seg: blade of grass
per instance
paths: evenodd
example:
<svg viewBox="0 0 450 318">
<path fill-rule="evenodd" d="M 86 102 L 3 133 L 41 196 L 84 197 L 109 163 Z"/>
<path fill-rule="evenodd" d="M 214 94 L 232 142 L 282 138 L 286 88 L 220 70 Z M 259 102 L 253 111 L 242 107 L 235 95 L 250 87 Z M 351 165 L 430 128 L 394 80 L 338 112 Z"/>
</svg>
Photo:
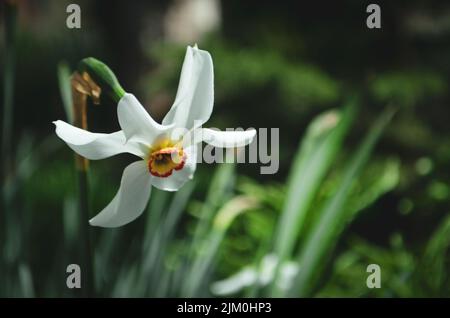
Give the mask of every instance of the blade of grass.
<svg viewBox="0 0 450 318">
<path fill-rule="evenodd" d="M 450 248 L 450 214 L 447 214 L 442 220 L 440 224 L 431 237 L 428 242 L 418 270 L 418 277 L 422 277 L 424 281 L 419 285 L 426 288 L 425 297 L 429 296 L 440 297 L 448 297 L 448 293 L 450 285 L 450 274 L 448 264 L 448 255 Z"/>
<path fill-rule="evenodd" d="M 173 195 L 169 208 L 165 212 L 165 216 L 160 222 L 156 233 L 158 236 L 157 244 L 152 245 L 152 249 L 156 253 L 151 253 L 152 261 L 151 272 L 152 270 L 152 281 L 154 286 L 159 286 L 156 290 L 156 296 L 161 297 L 163 296 L 162 292 L 168 290 L 168 284 L 170 279 L 167 268 L 165 268 L 165 262 L 170 244 L 174 238 L 174 230 L 181 217 L 195 186 L 195 182 L 189 182 L 181 189 Z"/>
<path fill-rule="evenodd" d="M 169 241 L 173 238 L 174 234 L 174 230 L 182 215 L 182 213 L 185 209 L 188 202 L 192 194 L 195 187 L 195 181 L 187 183 L 182 189 L 175 194 L 169 207 L 166 218 L 165 218 L 163 226 L 164 230 L 164 240 Z"/>
<path fill-rule="evenodd" d="M 261 245 L 258 250 L 257 254 L 256 254 L 254 266 L 257 268 L 257 273 L 259 274 L 261 272 L 262 268 L 263 261 L 264 257 L 268 254 L 266 254 L 270 247 L 271 242 L 270 240 L 270 236 L 268 236 L 266 240 Z M 257 279 L 254 284 L 251 285 L 246 291 L 244 295 L 245 298 L 253 298 L 258 297 L 260 287 L 259 280 L 260 279 Z M 274 280 L 275 278 L 275 272 L 274 274 Z"/>
<path fill-rule="evenodd" d="M 323 179 L 338 151 L 355 115 L 355 106 L 356 100 L 354 97 L 342 111 L 331 111 L 317 117 L 308 128 L 306 135 L 302 142 L 293 164 L 288 185 L 288 189 L 280 220 L 275 233 L 274 252 L 279 256 L 279 261 L 275 271 L 275 278 L 271 287 L 271 296 L 280 296 L 281 292 L 277 286 L 280 272 L 280 265 L 287 261 L 291 257 L 296 242 L 302 229 L 308 210 Z"/>
<path fill-rule="evenodd" d="M 63 104 L 67 118 L 69 123 L 73 123 L 74 117 L 73 112 L 71 84 L 70 80 L 71 74 L 70 68 L 66 62 L 59 62 L 57 69 L 57 74 L 59 86 L 60 93 Z"/>
<path fill-rule="evenodd" d="M 19 279 L 23 297 L 30 298 L 34 297 L 35 293 L 34 288 L 32 274 L 29 267 L 28 266 L 24 264 L 20 264 L 19 267 Z"/>
<path fill-rule="evenodd" d="M 2 251 L 6 250 L 11 243 L 14 243 L 13 231 L 18 230 L 17 223 L 17 215 L 12 212 L 12 198 L 7 196 L 5 190 L 4 186 L 11 170 L 11 138 L 13 119 L 13 107 L 15 72 L 15 48 L 17 25 L 17 5 L 12 1 L 7 1 L 4 6 L 5 38 L 3 82 L 2 132 L 0 161 L 1 185 L 1 205 L 0 222 L 2 226 L 0 229 L 0 240 L 2 243 Z M 14 265 L 13 264 L 14 260 L 8 259 L 7 255 L 2 255 L 0 263 L 0 270 L 5 280 L 3 283 L 4 287 L 0 291 L 4 292 L 5 296 L 9 296 L 8 291 L 13 289 L 14 283 L 10 280 L 17 275 L 12 273 Z"/>
<path fill-rule="evenodd" d="M 161 223 L 163 217 L 164 211 L 167 206 L 170 195 L 170 193 L 165 191 L 160 190 L 156 188 L 153 188 L 151 197 L 149 205 L 147 210 L 148 210 L 144 236 L 143 253 L 148 253 L 148 248 L 149 248 L 157 233 L 157 230 Z"/>
<path fill-rule="evenodd" d="M 160 233 L 160 227 L 163 221 L 163 216 L 169 200 L 172 194 L 168 192 L 153 188 L 150 203 L 148 208 L 147 219 L 144 235 L 144 239 L 142 247 L 142 253 L 143 261 L 140 269 L 141 273 L 140 274 L 143 282 L 152 282 L 151 287 L 149 283 L 141 287 L 144 294 L 154 294 L 156 291 L 152 289 L 155 285 L 152 283 L 160 277 L 160 273 L 155 272 L 156 263 L 159 257 Z"/>
<path fill-rule="evenodd" d="M 340 186 L 337 191 L 326 204 L 313 228 L 306 239 L 303 247 L 298 256 L 300 271 L 289 293 L 289 296 L 309 296 L 313 290 L 319 275 L 320 275 L 326 255 L 332 248 L 336 242 L 336 238 L 343 229 L 348 219 L 347 211 L 344 207 L 348 197 L 353 181 L 357 178 L 368 159 L 377 141 L 394 114 L 393 109 L 386 109 L 376 121 L 360 145 L 346 169 Z"/>
<path fill-rule="evenodd" d="M 5 160 L 9 157 L 11 144 L 11 135 L 13 120 L 13 104 L 14 92 L 15 70 L 15 55 L 17 20 L 17 8 L 14 1 L 6 1 L 4 15 L 5 13 L 5 34 L 4 67 L 3 73 L 4 81 L 3 93 L 2 144 L 2 159 Z M 6 165 L 1 168 L 7 169 Z M 1 162 L 4 164 L 8 164 L 8 162 Z"/>
<path fill-rule="evenodd" d="M 235 181 L 235 164 L 222 164 L 217 168 L 213 177 L 204 203 L 200 212 L 200 218 L 194 233 L 193 240 L 191 244 L 192 249 L 190 254 L 195 253 L 195 249 L 206 233 L 211 224 L 211 222 L 218 207 L 229 198 L 231 192 L 230 189 L 232 189 Z"/>
<path fill-rule="evenodd" d="M 237 196 L 224 205 L 218 212 L 214 219 L 212 228 L 208 235 L 206 240 L 202 242 L 201 250 L 187 273 L 184 287 L 182 291 L 182 296 L 186 297 L 205 296 L 202 294 L 198 294 L 204 282 L 209 281 L 206 278 L 211 272 L 214 259 L 217 254 L 220 244 L 222 241 L 227 230 L 237 216 L 247 210 L 257 206 L 257 202 L 254 198 L 247 196 Z"/>
<path fill-rule="evenodd" d="M 182 273 L 188 272 L 199 256 L 199 247 L 206 238 L 208 231 L 211 227 L 211 223 L 218 208 L 222 204 L 231 196 L 232 191 L 235 181 L 235 164 L 222 164 L 216 168 L 204 202 L 200 211 L 198 221 L 194 231 L 193 237 L 191 242 L 187 244 L 188 252 L 186 260 L 182 265 L 179 271 L 184 272 Z M 181 291 L 187 289 L 186 285 L 187 283 L 185 279 L 181 281 L 176 281 L 181 284 Z"/>
</svg>

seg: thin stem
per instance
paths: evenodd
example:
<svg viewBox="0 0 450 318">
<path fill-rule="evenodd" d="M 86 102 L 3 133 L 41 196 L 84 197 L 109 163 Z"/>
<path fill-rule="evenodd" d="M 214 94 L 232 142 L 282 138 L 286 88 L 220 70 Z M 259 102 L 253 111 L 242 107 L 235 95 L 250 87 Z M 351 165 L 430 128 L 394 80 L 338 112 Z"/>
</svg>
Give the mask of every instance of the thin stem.
<svg viewBox="0 0 450 318">
<path fill-rule="evenodd" d="M 82 293 L 84 297 L 89 297 L 94 295 L 95 287 L 93 268 L 93 257 L 91 247 L 91 241 L 88 221 L 90 217 L 89 208 L 89 199 L 88 195 L 89 191 L 88 174 L 89 161 L 85 158 L 75 153 L 75 162 L 78 173 L 78 178 L 79 190 L 78 195 L 81 223 L 81 237 L 83 241 L 83 258 L 82 273 L 84 273 L 82 281 Z M 76 72 L 72 76 L 71 81 L 74 122 L 75 126 L 83 129 L 87 129 L 87 96 L 91 96 L 95 103 L 99 103 L 100 89 L 92 82 L 87 74 L 80 74 Z"/>
<path fill-rule="evenodd" d="M 83 255 L 82 274 L 83 272 L 82 281 L 82 293 L 84 297 L 89 297 L 94 296 L 95 286 L 94 282 L 93 267 L 93 261 L 91 245 L 91 241 L 88 222 L 89 217 L 89 208 L 88 185 L 88 181 L 87 170 L 79 170 L 78 173 L 79 198 L 80 216 L 82 220 L 81 232 L 81 236 L 83 239 Z"/>
<path fill-rule="evenodd" d="M 3 128 L 2 133 L 2 158 L 4 157 L 8 158 L 10 153 L 10 147 L 13 113 L 13 102 L 14 84 L 15 52 L 15 38 L 16 20 L 17 10 L 14 4 L 7 2 L 5 9 L 5 20 L 6 24 L 5 31 L 6 47 L 5 45 L 4 76 L 4 89 L 3 112 L 3 120 L 2 124 Z"/>
<path fill-rule="evenodd" d="M 6 196 L 6 192 L 4 187 L 11 165 L 11 136 L 13 116 L 13 103 L 14 91 L 15 69 L 15 48 L 17 9 L 15 3 L 7 1 L 4 8 L 5 18 L 5 39 L 4 62 L 4 70 L 3 75 L 4 79 L 3 94 L 2 125 L 1 151 L 0 160 L 0 177 L 2 185 L 1 190 L 1 203 L 0 224 L 2 224 L 0 241 L 3 242 L 2 251 L 5 251 L 10 239 L 8 233 L 11 233 L 13 226 L 10 213 L 11 212 L 10 199 Z M 0 264 L 0 269 L 6 279 L 4 292 L 8 293 L 11 283 L 10 279 L 11 275 L 11 265 L 5 257 Z"/>
</svg>

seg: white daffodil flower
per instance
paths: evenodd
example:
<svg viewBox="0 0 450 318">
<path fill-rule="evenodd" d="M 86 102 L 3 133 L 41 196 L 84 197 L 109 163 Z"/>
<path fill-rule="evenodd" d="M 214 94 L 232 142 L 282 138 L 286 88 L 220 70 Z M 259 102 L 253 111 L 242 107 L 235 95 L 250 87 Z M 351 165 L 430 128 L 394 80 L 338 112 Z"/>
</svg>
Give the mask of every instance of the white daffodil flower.
<svg viewBox="0 0 450 318">
<path fill-rule="evenodd" d="M 210 117 L 213 107 L 213 63 L 209 53 L 196 47 L 187 48 L 175 101 L 160 125 L 155 121 L 132 94 L 125 93 L 119 102 L 117 111 L 119 123 L 122 130 L 109 134 L 88 132 L 59 120 L 54 122 L 56 126 L 56 134 L 75 152 L 91 160 L 103 159 L 121 153 L 130 153 L 141 158 L 124 169 L 119 189 L 112 201 L 98 214 L 89 221 L 92 226 L 115 227 L 124 225 L 132 221 L 142 214 L 150 197 L 151 186 L 168 191 L 176 191 L 192 178 L 196 168 L 197 158 L 197 144 L 202 141 L 221 147 L 231 147 L 244 146 L 250 143 L 256 134 L 255 129 L 241 132 L 232 131 L 218 131 L 201 127 Z M 192 135 L 199 136 L 191 140 Z"/>
</svg>

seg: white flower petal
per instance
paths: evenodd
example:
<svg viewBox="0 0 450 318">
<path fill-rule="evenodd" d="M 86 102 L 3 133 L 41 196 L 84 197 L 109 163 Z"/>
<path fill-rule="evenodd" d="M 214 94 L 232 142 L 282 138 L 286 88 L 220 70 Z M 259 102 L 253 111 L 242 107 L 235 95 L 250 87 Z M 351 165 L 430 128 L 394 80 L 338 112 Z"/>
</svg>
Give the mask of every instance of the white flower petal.
<svg viewBox="0 0 450 318">
<path fill-rule="evenodd" d="M 163 120 L 163 125 L 174 124 L 178 127 L 182 127 L 190 129 L 201 125 L 207 121 L 211 115 L 213 107 L 214 95 L 213 81 L 214 81 L 212 58 L 208 52 L 197 48 L 188 46 L 182 69 L 177 93 L 174 104 Z M 194 121 L 199 121 L 194 124 Z"/>
<path fill-rule="evenodd" d="M 126 93 L 119 102 L 117 111 L 119 123 L 125 135 L 127 140 L 132 139 L 150 145 L 156 137 L 169 131 L 173 127 L 169 126 L 164 126 L 156 122 L 139 102 L 133 94 Z"/>
<path fill-rule="evenodd" d="M 125 135 L 121 130 L 110 134 L 100 133 L 94 133 L 78 128 L 60 120 L 54 122 L 56 129 L 56 134 L 73 150 L 80 155 L 91 160 L 96 160 L 106 158 L 121 153 L 130 153 L 141 157 L 145 157 L 144 148 L 135 142 L 130 142 L 125 145 Z"/>
<path fill-rule="evenodd" d="M 132 221 L 142 214 L 149 200 L 151 188 L 151 177 L 147 170 L 146 163 L 143 159 L 128 165 L 124 170 L 121 181 L 120 188 L 113 199 L 102 211 L 89 221 L 90 224 L 94 226 L 107 227 L 118 227 L 126 224 Z"/>
<path fill-rule="evenodd" d="M 202 140 L 216 147 L 227 148 L 238 147 L 242 147 L 252 142 L 252 141 L 256 134 L 256 130 L 253 129 L 245 131 L 219 131 L 211 129 L 206 128 L 202 128 L 201 131 Z"/>
<path fill-rule="evenodd" d="M 194 173 L 196 169 L 197 153 L 197 146 L 191 146 L 184 149 L 186 156 L 186 162 L 181 170 L 173 170 L 171 175 L 167 177 L 160 177 L 152 176 L 152 185 L 162 190 L 169 191 L 176 191 L 180 189 L 188 180 L 192 179 Z"/>
</svg>

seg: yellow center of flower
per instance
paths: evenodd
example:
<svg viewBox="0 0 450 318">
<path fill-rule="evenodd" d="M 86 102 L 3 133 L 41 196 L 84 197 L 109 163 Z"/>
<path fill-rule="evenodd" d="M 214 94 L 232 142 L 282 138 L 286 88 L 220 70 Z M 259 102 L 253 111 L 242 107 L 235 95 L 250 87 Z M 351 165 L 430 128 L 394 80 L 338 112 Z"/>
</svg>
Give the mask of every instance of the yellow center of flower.
<svg viewBox="0 0 450 318">
<path fill-rule="evenodd" d="M 148 169 L 150 173 L 154 176 L 159 177 L 167 177 L 171 175 L 174 170 L 181 170 L 184 166 L 186 158 L 185 154 L 182 147 L 178 144 L 170 140 L 162 140 L 157 143 L 151 147 L 149 154 L 148 161 Z"/>
</svg>

